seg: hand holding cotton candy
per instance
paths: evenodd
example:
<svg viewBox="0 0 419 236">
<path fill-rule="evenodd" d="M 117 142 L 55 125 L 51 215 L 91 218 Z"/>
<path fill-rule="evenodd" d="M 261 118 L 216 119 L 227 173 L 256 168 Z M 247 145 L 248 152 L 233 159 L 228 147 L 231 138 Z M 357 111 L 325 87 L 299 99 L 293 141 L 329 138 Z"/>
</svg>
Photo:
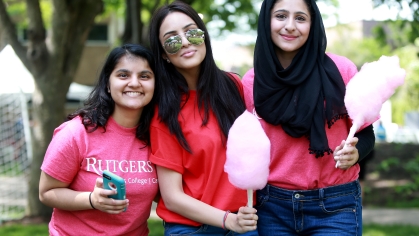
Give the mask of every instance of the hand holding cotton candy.
<svg viewBox="0 0 419 236">
<path fill-rule="evenodd" d="M 262 189 L 267 183 L 269 173 L 270 155 L 270 142 L 257 118 L 250 112 L 246 111 L 238 117 L 230 129 L 227 142 L 226 162 L 224 168 L 225 172 L 227 172 L 230 183 L 238 188 L 247 190 L 248 198 L 248 206 L 253 208 L 253 190 Z"/>
<path fill-rule="evenodd" d="M 383 103 L 393 95 L 397 87 L 403 84 L 406 73 L 404 69 L 400 68 L 399 63 L 399 58 L 396 56 L 389 57 L 385 56 L 381 56 L 379 60 L 369 63 L 365 63 L 360 70 L 348 83 L 346 87 L 346 92 L 344 100 L 346 108 L 353 124 L 346 140 L 352 139 L 357 131 L 364 125 L 373 123 L 379 118 L 379 114 Z M 337 161 L 336 167 L 340 164 Z"/>
</svg>

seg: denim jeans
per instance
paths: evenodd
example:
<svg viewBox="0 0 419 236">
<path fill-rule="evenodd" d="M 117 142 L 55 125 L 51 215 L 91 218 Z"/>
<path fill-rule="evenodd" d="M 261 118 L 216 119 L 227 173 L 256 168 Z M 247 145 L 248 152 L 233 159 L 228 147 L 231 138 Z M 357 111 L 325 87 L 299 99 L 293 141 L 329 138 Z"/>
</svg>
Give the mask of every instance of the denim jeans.
<svg viewBox="0 0 419 236">
<path fill-rule="evenodd" d="M 212 236 L 239 236 L 237 235 L 244 236 L 257 236 L 259 235 L 257 230 L 248 232 L 242 234 L 227 230 L 225 230 L 221 228 L 208 225 L 194 226 L 179 224 L 171 223 L 163 222 L 165 230 L 164 235 L 167 236 L 194 235 L 193 236 L 197 235 L 197 236 L 201 235 Z"/>
<path fill-rule="evenodd" d="M 362 235 L 362 219 L 361 190 L 358 180 L 346 184 L 313 190 L 302 190 L 304 191 L 282 189 L 269 185 L 262 189 L 257 191 L 257 204 L 256 208 L 259 219 L 257 224 L 259 235 L 264 236 L 291 235 L 316 235 L 320 236 L 329 235 L 347 235 L 349 236 Z"/>
</svg>

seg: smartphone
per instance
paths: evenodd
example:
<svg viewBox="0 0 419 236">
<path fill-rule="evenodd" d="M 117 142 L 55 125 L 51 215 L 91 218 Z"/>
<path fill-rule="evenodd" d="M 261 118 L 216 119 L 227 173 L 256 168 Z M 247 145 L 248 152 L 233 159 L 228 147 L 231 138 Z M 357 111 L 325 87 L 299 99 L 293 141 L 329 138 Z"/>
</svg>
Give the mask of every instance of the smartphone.
<svg viewBox="0 0 419 236">
<path fill-rule="evenodd" d="M 105 189 L 114 190 L 114 188 L 117 192 L 117 193 L 113 195 L 109 195 L 108 197 L 118 200 L 122 200 L 126 199 L 126 197 L 125 180 L 119 176 L 109 171 L 105 170 L 102 175 L 103 175 L 103 185 Z"/>
</svg>

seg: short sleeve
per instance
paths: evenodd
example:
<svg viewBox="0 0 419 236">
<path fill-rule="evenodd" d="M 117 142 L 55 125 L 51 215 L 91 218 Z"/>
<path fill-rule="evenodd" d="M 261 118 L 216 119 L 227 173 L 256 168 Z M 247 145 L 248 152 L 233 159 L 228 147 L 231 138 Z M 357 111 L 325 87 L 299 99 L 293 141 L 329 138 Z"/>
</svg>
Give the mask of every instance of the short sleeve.
<svg viewBox="0 0 419 236">
<path fill-rule="evenodd" d="M 164 124 L 154 120 L 150 128 L 150 133 L 151 153 L 150 160 L 153 164 L 167 168 L 183 174 L 184 170 L 183 163 L 183 158 L 182 160 L 184 150 L 179 143 L 174 135 L 170 134 L 168 129 L 164 125 Z M 157 123 L 158 123 L 158 126 L 152 125 Z"/>
<path fill-rule="evenodd" d="M 40 169 L 52 177 L 62 182 L 67 183 L 71 183 L 78 172 L 80 168 L 80 157 L 79 146 L 78 141 L 79 139 L 75 137 L 78 129 L 84 129 L 84 126 L 73 121 L 69 121 L 64 123 L 54 130 L 53 137 L 48 147 L 42 165 Z"/>
</svg>

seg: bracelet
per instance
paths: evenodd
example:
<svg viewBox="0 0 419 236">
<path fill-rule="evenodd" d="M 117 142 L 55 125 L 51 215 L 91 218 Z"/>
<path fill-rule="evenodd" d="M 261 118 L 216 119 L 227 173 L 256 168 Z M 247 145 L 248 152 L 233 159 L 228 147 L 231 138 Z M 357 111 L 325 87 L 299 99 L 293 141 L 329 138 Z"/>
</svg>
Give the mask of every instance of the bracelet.
<svg viewBox="0 0 419 236">
<path fill-rule="evenodd" d="M 89 197 L 89 201 L 92 208 L 92 209 L 96 209 L 93 205 L 91 199 L 92 192 L 90 192 Z"/>
<path fill-rule="evenodd" d="M 228 214 L 231 213 L 229 210 L 227 210 L 224 215 L 222 225 L 222 229 L 226 230 L 226 226 L 225 225 Z"/>
</svg>

